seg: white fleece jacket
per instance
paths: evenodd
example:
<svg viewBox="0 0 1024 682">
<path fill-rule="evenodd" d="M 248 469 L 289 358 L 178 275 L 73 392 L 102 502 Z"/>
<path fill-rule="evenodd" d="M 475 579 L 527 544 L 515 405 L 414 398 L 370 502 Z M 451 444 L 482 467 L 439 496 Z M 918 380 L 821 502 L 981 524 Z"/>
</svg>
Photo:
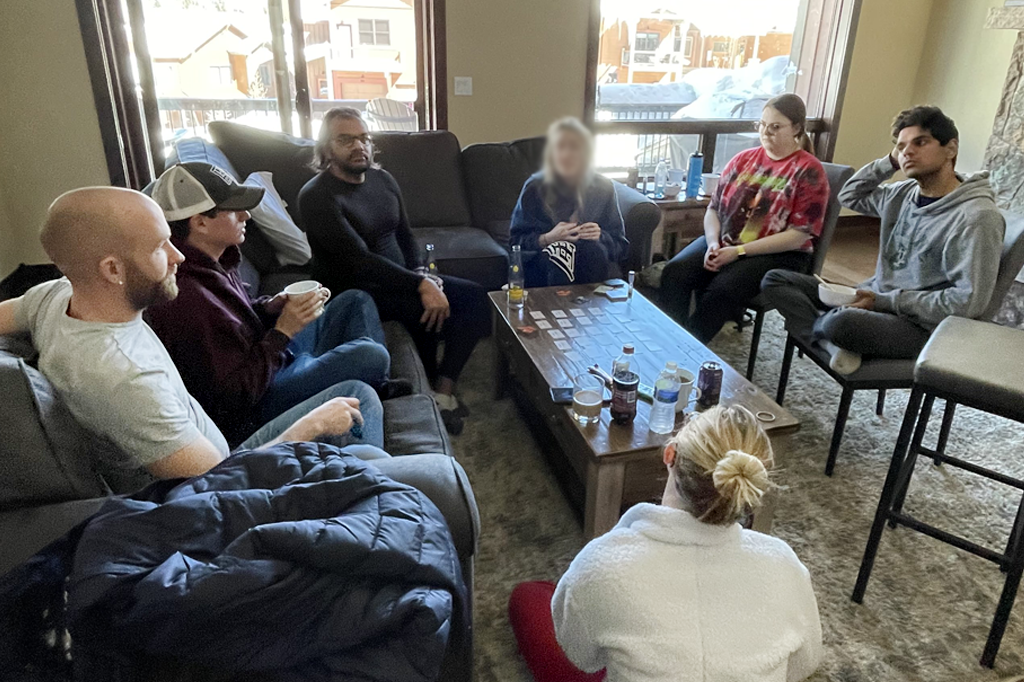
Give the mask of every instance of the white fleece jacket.
<svg viewBox="0 0 1024 682">
<path fill-rule="evenodd" d="M 641 504 L 631 508 L 612 531 L 588 543 L 559 582 L 551 607 L 557 638 L 570 660 L 587 673 L 607 668 L 607 682 L 797 682 L 812 674 L 822 659 L 821 625 L 809 573 L 789 546 L 782 540 L 733 525 L 726 527 L 704 524 L 685 512 L 659 505 Z"/>
</svg>

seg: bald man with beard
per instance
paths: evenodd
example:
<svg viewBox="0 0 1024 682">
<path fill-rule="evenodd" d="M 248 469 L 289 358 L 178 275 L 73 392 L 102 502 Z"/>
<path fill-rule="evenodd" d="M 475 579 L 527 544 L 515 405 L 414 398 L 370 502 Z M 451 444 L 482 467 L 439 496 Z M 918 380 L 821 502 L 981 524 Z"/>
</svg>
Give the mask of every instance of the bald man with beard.
<svg viewBox="0 0 1024 682">
<path fill-rule="evenodd" d="M 119 480 L 143 484 L 148 477 L 173 478 L 203 474 L 230 454 L 225 438 L 197 401 L 189 395 L 175 366 L 158 338 L 142 319 L 142 312 L 149 306 L 173 299 L 177 294 L 175 272 L 185 258 L 170 242 L 171 232 L 157 203 L 137 191 L 97 186 L 67 192 L 51 204 L 40 238 L 44 249 L 66 278 L 37 285 L 22 297 L 0 303 L 0 335 L 29 331 L 39 355 L 39 367 L 64 399 L 73 415 L 86 427 L 113 443 L 125 456 L 117 462 L 104 463 L 122 472 Z M 241 445 L 244 449 L 286 441 L 310 441 L 320 439 L 340 445 L 367 443 L 353 453 L 370 459 L 387 455 L 378 449 L 383 442 L 382 407 L 371 387 L 355 381 L 340 383 L 279 416 Z M 363 436 L 349 433 L 355 423 L 362 425 Z"/>
</svg>

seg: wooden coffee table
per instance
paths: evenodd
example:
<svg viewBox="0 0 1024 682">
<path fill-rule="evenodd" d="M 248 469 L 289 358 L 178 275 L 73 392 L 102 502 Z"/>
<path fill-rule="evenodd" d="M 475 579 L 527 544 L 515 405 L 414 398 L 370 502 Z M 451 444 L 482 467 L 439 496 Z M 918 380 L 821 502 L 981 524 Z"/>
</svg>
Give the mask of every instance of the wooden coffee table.
<svg viewBox="0 0 1024 682">
<path fill-rule="evenodd" d="M 588 539 L 612 529 L 624 508 L 640 502 L 659 500 L 668 476 L 660 455 L 669 436 L 648 431 L 649 403 L 639 400 L 636 421 L 625 426 L 612 423 L 606 404 L 598 423 L 582 427 L 571 417 L 571 407 L 551 402 L 551 387 L 572 387 L 574 377 L 596 363 L 609 372 L 624 343 L 634 343 L 642 383 L 650 385 L 669 360 L 697 374 L 702 363 L 714 359 L 724 368 L 721 404 L 739 404 L 760 415 L 778 456 L 786 435 L 799 429 L 799 421 L 709 350 L 638 292 L 625 302 L 614 302 L 594 292 L 595 285 L 530 289 L 524 309 L 509 308 L 503 290 L 489 294 L 496 311 L 495 336 L 499 350 L 496 354 L 495 383 L 497 396 L 503 396 L 511 377 L 543 418 L 562 451 L 548 455 L 562 458 L 574 475 L 572 485 L 583 487 L 584 531 Z M 527 337 L 516 328 L 528 325 L 536 326 L 542 321 L 552 326 Z M 557 291 L 569 291 L 562 297 Z"/>
</svg>

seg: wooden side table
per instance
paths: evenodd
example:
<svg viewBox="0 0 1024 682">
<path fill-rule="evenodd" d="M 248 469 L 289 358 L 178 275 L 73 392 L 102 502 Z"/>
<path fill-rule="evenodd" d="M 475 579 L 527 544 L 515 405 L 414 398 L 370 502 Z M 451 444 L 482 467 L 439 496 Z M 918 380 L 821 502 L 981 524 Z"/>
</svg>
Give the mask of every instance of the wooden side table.
<svg viewBox="0 0 1024 682">
<path fill-rule="evenodd" d="M 661 221 L 654 234 L 654 253 L 660 252 L 665 259 L 671 259 L 690 242 L 704 234 L 703 223 L 709 200 L 706 196 L 694 199 L 656 199 L 652 201 L 661 208 L 662 214 Z M 658 238 L 660 233 L 660 246 Z"/>
</svg>

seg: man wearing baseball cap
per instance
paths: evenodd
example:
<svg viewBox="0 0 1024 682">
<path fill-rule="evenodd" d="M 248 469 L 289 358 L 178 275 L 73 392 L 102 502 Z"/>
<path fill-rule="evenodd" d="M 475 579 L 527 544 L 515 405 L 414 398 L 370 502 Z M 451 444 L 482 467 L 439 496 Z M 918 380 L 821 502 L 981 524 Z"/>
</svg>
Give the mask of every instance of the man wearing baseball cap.
<svg viewBox="0 0 1024 682">
<path fill-rule="evenodd" d="M 228 172 L 206 163 L 191 162 L 174 165 L 163 173 L 151 191 L 171 228 L 171 242 L 186 256 L 178 271 L 178 297 L 147 310 L 146 319 L 170 353 L 187 387 L 221 429 L 232 446 L 243 441 L 260 426 L 315 395 L 342 382 L 357 380 L 374 387 L 382 398 L 409 392 L 407 384 L 389 381 L 390 357 L 384 345 L 384 333 L 372 298 L 362 291 L 346 291 L 328 304 L 329 290 L 312 284 L 309 293 L 252 298 L 238 272 L 249 211 L 262 201 L 264 189 L 237 183 Z"/>
</svg>

